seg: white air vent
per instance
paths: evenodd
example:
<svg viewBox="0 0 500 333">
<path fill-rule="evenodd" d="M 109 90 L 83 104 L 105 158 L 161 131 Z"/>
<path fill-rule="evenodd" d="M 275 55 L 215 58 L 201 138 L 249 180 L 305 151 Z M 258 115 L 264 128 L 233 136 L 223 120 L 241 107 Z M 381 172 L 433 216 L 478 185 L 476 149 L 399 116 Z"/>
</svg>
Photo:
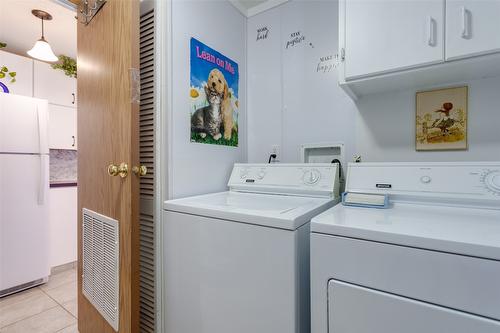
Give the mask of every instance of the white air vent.
<svg viewBox="0 0 500 333">
<path fill-rule="evenodd" d="M 89 210 L 84 208 L 83 210 L 82 233 L 82 248 L 83 256 L 82 265 L 83 269 L 82 284 L 82 293 L 94 306 L 113 328 L 113 329 L 118 332 L 119 314 L 119 242 L 118 221 Z"/>
</svg>

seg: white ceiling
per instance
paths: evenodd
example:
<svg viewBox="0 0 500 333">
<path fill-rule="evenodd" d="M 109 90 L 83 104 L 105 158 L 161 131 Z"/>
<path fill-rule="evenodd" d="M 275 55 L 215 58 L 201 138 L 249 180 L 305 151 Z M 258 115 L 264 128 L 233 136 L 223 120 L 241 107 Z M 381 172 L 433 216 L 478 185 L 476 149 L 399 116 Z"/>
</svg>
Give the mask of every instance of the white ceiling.
<svg viewBox="0 0 500 333">
<path fill-rule="evenodd" d="M 4 50 L 22 55 L 26 55 L 26 51 L 32 48 L 36 40 L 40 39 L 41 33 L 41 21 L 30 13 L 32 9 L 40 9 L 48 12 L 53 16 L 53 20 L 44 22 L 45 38 L 48 41 L 56 55 L 63 54 L 76 58 L 77 40 L 77 24 L 74 12 L 50 0 L 0 0 L 0 41 L 9 44 Z"/>
<path fill-rule="evenodd" d="M 249 17 L 277 6 L 290 0 L 229 0 L 236 8 L 246 16 Z"/>
<path fill-rule="evenodd" d="M 263 3 L 269 0 L 258 0 L 260 1 L 254 0 L 237 0 L 241 5 L 247 9 L 254 7 Z"/>
</svg>

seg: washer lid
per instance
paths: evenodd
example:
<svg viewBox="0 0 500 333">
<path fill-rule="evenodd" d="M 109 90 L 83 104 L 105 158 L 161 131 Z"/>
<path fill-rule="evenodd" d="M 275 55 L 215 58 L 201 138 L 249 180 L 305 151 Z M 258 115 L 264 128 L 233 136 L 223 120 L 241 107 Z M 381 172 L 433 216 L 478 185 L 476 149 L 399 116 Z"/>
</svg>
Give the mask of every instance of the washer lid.
<svg viewBox="0 0 500 333">
<path fill-rule="evenodd" d="M 333 205 L 335 201 L 329 198 L 319 198 L 264 194 L 260 194 L 228 191 L 167 201 L 164 204 L 164 210 L 171 211 L 247 223 L 278 228 L 293 230 L 310 221 L 311 218 Z"/>
<path fill-rule="evenodd" d="M 428 205 L 404 203 L 395 203 L 390 209 L 377 209 L 353 207 L 338 205 L 312 219 L 311 232 L 327 234 L 401 245 L 500 260 L 500 210 L 449 206 Z"/>
</svg>

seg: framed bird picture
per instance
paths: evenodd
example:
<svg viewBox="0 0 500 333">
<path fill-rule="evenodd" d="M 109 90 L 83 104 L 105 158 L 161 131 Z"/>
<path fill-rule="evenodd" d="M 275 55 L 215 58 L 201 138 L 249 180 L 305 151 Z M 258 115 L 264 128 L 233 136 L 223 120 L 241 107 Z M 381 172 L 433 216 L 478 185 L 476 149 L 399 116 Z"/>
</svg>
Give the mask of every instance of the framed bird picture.
<svg viewBox="0 0 500 333">
<path fill-rule="evenodd" d="M 416 94 L 416 151 L 422 151 L 445 150 L 467 150 L 468 146 L 467 141 L 468 101 L 468 86 L 457 87 L 418 92 Z"/>
</svg>

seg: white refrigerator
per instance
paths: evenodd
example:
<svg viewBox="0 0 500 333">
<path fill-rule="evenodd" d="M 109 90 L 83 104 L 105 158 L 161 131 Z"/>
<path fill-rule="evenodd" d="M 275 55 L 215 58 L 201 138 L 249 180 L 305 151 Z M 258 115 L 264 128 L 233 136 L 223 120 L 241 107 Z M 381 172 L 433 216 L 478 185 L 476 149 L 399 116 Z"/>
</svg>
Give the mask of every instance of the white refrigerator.
<svg viewBox="0 0 500 333">
<path fill-rule="evenodd" d="M 0 297 L 45 282 L 50 274 L 49 255 L 49 212 L 48 208 L 49 188 L 48 112 L 48 101 L 23 96 L 0 93 Z"/>
</svg>

